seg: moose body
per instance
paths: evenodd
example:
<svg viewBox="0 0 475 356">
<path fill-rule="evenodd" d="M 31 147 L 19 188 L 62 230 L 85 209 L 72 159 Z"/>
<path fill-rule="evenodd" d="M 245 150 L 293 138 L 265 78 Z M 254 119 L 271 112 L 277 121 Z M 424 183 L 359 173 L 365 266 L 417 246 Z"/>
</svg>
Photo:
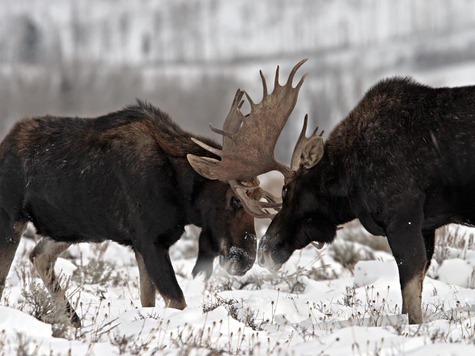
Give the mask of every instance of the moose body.
<svg viewBox="0 0 475 356">
<path fill-rule="evenodd" d="M 410 323 L 422 323 L 421 298 L 423 279 L 428 268 L 434 251 L 435 229 L 450 223 L 475 225 L 475 87 L 441 88 L 430 88 L 406 78 L 393 78 L 381 82 L 374 86 L 344 120 L 336 126 L 323 146 L 323 155 L 311 168 L 299 167 L 283 188 L 282 208 L 272 221 L 265 235 L 259 243 L 258 256 L 259 264 L 276 271 L 290 256 L 294 250 L 302 248 L 311 242 L 330 243 L 335 238 L 337 226 L 357 218 L 370 233 L 387 237 L 398 267 L 403 301 L 402 312 L 408 314 Z"/>
<path fill-rule="evenodd" d="M 205 155 L 207 151 L 192 143 L 190 134 L 182 130 L 164 113 L 150 105 L 140 102 L 123 110 L 93 119 L 42 117 L 25 120 L 16 124 L 0 146 L 0 295 L 22 233 L 27 222 L 32 222 L 40 235 L 47 236 L 33 250 L 30 257 L 51 292 L 57 296 L 64 294 L 54 276 L 53 267 L 56 257 L 73 243 L 111 240 L 132 247 L 136 254 L 140 272 L 142 305 L 153 306 L 156 287 L 168 306 L 181 309 L 187 305 L 176 279 L 168 252 L 169 247 L 181 237 L 185 224 L 194 224 L 202 228 L 199 240 L 199 256 L 193 274 L 203 272 L 211 274 L 213 257 L 221 254 L 221 261 L 230 274 L 242 275 L 252 266 L 255 258 L 256 244 L 253 218 L 246 213 L 229 185 L 224 182 L 208 180 L 195 172 L 187 161 L 186 155 L 190 153 Z M 77 316 L 68 304 L 73 321 L 77 322 Z M 199 138 L 213 147 L 217 144 L 203 138 Z"/>
</svg>

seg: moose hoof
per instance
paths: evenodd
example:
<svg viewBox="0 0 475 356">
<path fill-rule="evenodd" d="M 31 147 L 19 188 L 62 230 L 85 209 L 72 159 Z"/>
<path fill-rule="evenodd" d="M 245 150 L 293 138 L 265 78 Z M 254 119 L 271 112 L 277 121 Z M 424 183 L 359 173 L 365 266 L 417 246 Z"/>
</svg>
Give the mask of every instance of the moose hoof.
<svg viewBox="0 0 475 356">
<path fill-rule="evenodd" d="M 72 325 L 76 328 L 80 328 L 81 326 L 81 321 L 77 314 L 75 312 L 71 317 L 71 319 L 70 320 Z"/>
</svg>

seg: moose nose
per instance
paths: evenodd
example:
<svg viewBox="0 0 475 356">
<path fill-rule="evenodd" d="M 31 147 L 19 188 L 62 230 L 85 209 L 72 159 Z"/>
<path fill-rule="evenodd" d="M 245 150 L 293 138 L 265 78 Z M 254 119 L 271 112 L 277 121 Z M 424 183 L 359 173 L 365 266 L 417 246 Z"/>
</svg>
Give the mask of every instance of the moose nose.
<svg viewBox="0 0 475 356">
<path fill-rule="evenodd" d="M 250 254 L 245 250 L 241 248 L 233 246 L 230 250 L 226 257 L 220 256 L 220 264 L 224 267 L 228 274 L 232 275 L 241 276 L 245 274 L 253 266 L 255 259 L 255 249 L 254 254 Z"/>
<path fill-rule="evenodd" d="M 259 255 L 258 262 L 259 266 L 264 267 L 265 265 L 265 259 L 263 254 L 259 253 Z"/>
<path fill-rule="evenodd" d="M 269 239 L 267 235 L 264 235 L 261 239 L 259 243 L 258 250 L 258 262 L 259 266 L 264 267 L 266 267 L 266 258 L 265 256 L 268 252 L 269 248 L 268 239 Z"/>
</svg>

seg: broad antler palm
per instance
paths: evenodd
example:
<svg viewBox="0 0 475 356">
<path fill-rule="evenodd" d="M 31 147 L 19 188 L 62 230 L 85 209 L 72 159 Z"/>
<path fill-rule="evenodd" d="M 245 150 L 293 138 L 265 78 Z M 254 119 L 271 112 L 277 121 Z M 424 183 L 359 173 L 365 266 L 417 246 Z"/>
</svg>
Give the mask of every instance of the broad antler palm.
<svg viewBox="0 0 475 356">
<path fill-rule="evenodd" d="M 210 179 L 217 179 L 228 182 L 241 200 L 248 213 L 258 217 L 273 217 L 265 208 L 279 209 L 280 203 L 279 199 L 261 189 L 256 176 L 274 170 L 280 171 L 287 180 L 293 175 L 293 170 L 279 162 L 275 159 L 274 150 L 279 136 L 296 104 L 300 89 L 305 79 L 306 73 L 294 88 L 292 82 L 297 71 L 308 59 L 304 59 L 295 65 L 290 74 L 284 86 L 279 84 L 279 67 L 277 67 L 274 83 L 274 89 L 271 94 L 268 93 L 266 80 L 260 70 L 263 88 L 263 97 L 260 103 L 255 104 L 247 92 L 240 90 L 236 92 L 230 111 L 224 123 L 222 131 L 211 126 L 211 130 L 223 136 L 223 142 L 222 149 L 216 149 L 196 139 L 192 140 L 202 147 L 220 158 L 220 160 L 208 157 L 200 157 L 193 155 L 188 155 L 189 162 L 198 173 Z M 308 140 L 303 131 L 296 147 L 306 146 L 309 140 L 313 140 L 315 133 Z M 250 113 L 245 116 L 241 111 L 244 95 L 250 104 Z M 258 188 L 258 192 L 252 192 Z M 262 198 L 267 201 L 262 202 Z"/>
</svg>

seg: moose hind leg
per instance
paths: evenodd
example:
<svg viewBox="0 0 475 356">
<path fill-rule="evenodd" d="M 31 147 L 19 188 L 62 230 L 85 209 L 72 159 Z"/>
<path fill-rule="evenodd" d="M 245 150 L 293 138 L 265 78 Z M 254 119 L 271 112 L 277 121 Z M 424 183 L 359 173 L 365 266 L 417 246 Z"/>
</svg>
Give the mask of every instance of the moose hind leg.
<svg viewBox="0 0 475 356">
<path fill-rule="evenodd" d="M 21 236 L 26 228 L 26 223 L 14 223 L 12 227 L 10 223 L 0 221 L 0 228 L 2 228 L 3 234 L 0 238 L 0 300 L 3 295 L 3 293 L 7 277 L 17 249 L 21 238 Z"/>
<path fill-rule="evenodd" d="M 42 238 L 30 253 L 29 258 L 54 300 L 60 303 L 64 303 L 66 313 L 75 327 L 81 327 L 81 322 L 76 312 L 65 297 L 65 290 L 62 288 L 54 271 L 54 266 L 59 255 L 66 250 L 72 244 L 64 242 L 57 242 L 49 238 Z"/>
<path fill-rule="evenodd" d="M 143 257 L 139 252 L 135 251 L 135 254 L 139 270 L 140 295 L 140 298 L 142 307 L 155 307 L 156 288 L 151 279 L 147 271 Z"/>
</svg>

